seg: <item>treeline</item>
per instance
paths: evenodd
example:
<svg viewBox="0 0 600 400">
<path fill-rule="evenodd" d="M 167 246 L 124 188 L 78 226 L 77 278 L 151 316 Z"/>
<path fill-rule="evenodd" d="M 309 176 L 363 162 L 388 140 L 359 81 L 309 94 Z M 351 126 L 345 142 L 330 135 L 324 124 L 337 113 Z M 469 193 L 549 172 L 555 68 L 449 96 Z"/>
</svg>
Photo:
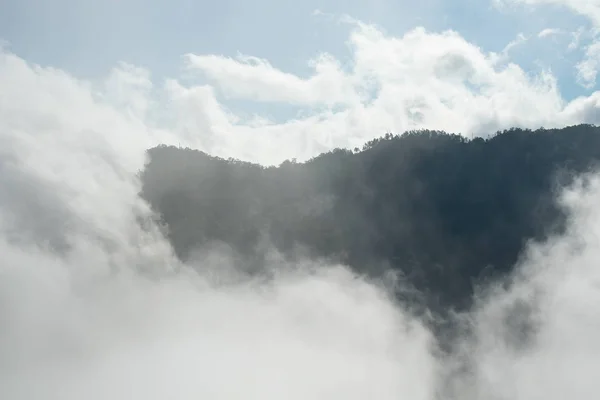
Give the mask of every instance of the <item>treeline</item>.
<svg viewBox="0 0 600 400">
<path fill-rule="evenodd" d="M 535 130 L 510 129 L 486 138 L 469 140 L 462 136 L 438 131 L 413 131 L 398 135 L 388 134 L 353 151 L 338 149 L 318 156 L 304 163 L 287 161 L 276 167 L 266 167 L 231 159 L 216 158 L 196 150 L 159 146 L 148 151 L 148 163 L 141 175 L 143 186 L 142 195 L 160 215 L 168 229 L 168 235 L 179 257 L 186 260 L 194 249 L 216 241 L 225 242 L 250 260 L 259 260 L 261 245 L 265 239 L 292 258 L 302 248 L 311 255 L 325 257 L 346 263 L 361 273 L 376 275 L 390 268 L 400 272 L 423 295 L 428 307 L 439 310 L 468 307 L 475 281 L 506 272 L 513 268 L 527 240 L 539 239 L 563 229 L 566 216 L 554 201 L 556 190 L 577 174 L 591 170 L 600 158 L 600 128 L 588 124 L 560 129 Z"/>
</svg>

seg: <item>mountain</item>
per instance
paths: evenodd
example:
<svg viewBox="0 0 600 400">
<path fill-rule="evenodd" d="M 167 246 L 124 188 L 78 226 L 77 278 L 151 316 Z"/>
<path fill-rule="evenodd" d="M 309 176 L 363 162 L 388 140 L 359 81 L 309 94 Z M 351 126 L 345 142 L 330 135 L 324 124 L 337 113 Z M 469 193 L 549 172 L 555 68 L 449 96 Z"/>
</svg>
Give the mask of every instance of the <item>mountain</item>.
<svg viewBox="0 0 600 400">
<path fill-rule="evenodd" d="M 468 140 L 463 136 L 437 131 L 412 131 L 399 135 L 388 134 L 353 151 L 336 149 L 300 164 L 291 159 L 276 167 L 267 167 L 232 159 L 227 160 L 211 156 L 199 151 L 162 145 L 148 150 L 148 163 L 141 173 L 142 195 L 160 216 L 177 255 L 184 260 L 193 256 L 193 250 L 216 243 L 225 243 L 249 265 L 259 266 L 265 255 L 264 243 L 269 243 L 289 258 L 304 256 L 319 257 L 347 264 L 359 273 L 376 277 L 387 271 L 397 271 L 416 291 L 404 300 L 419 301 L 431 310 L 464 309 L 470 305 L 476 283 L 506 274 L 514 267 L 528 240 L 541 240 L 564 229 L 567 215 L 556 201 L 556 192 L 578 175 L 594 169 L 600 157 L 600 128 L 590 125 L 579 125 L 560 129 L 541 129 L 534 131 L 514 128 L 483 138 Z"/>
</svg>

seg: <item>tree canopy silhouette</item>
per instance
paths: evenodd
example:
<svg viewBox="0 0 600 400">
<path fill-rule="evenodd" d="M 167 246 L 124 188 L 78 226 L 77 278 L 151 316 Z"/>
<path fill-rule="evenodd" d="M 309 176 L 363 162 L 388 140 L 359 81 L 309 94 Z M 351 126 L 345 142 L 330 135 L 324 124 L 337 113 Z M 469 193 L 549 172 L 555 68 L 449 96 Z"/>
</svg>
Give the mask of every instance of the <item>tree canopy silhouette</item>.
<svg viewBox="0 0 600 400">
<path fill-rule="evenodd" d="M 227 243 L 241 255 L 256 258 L 263 239 L 267 238 L 278 250 L 292 258 L 300 246 L 311 256 L 325 257 L 348 264 L 359 273 L 378 274 L 387 269 L 398 271 L 427 298 L 427 306 L 436 309 L 468 307 L 476 280 L 511 271 L 528 240 L 542 239 L 565 228 L 566 214 L 555 202 L 556 189 L 567 183 L 576 175 L 593 169 L 600 158 L 600 128 L 590 125 L 579 125 L 560 129 L 540 129 L 535 131 L 513 128 L 488 137 L 469 140 L 462 136 L 438 131 L 412 131 L 399 135 L 388 134 L 365 144 L 361 150 L 336 149 L 305 162 L 287 161 L 276 167 L 266 167 L 233 159 L 225 160 L 195 150 L 161 146 L 149 150 L 147 167 L 141 173 L 142 195 L 161 216 L 177 255 L 184 260 L 190 257 L 193 250 L 216 241 Z"/>
</svg>

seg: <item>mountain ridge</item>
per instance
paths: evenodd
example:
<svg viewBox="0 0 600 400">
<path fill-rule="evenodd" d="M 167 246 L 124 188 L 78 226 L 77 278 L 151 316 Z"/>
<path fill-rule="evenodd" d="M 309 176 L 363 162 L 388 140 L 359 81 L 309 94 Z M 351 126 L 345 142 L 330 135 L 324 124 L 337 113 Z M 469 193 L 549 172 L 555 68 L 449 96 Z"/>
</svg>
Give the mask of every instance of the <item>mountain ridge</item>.
<svg viewBox="0 0 600 400">
<path fill-rule="evenodd" d="M 177 255 L 184 260 L 192 256 L 194 250 L 216 243 L 225 243 L 243 258 L 261 264 L 260 246 L 265 240 L 287 257 L 303 256 L 324 258 L 346 264 L 359 273 L 376 276 L 390 269 L 402 273 L 407 281 L 427 298 L 427 307 L 436 310 L 463 309 L 470 306 L 476 282 L 510 273 L 530 240 L 542 240 L 563 230 L 569 217 L 556 201 L 558 191 L 578 176 L 595 169 L 600 159 L 600 128 L 592 125 L 576 125 L 560 129 L 508 129 L 486 138 L 471 139 L 441 131 L 411 131 L 398 135 L 387 134 L 365 144 L 362 149 L 336 149 L 300 163 L 292 159 L 271 167 L 237 160 L 214 157 L 200 151 L 162 145 L 148 150 L 148 163 L 140 175 L 142 186 L 141 195 L 159 215 Z"/>
</svg>

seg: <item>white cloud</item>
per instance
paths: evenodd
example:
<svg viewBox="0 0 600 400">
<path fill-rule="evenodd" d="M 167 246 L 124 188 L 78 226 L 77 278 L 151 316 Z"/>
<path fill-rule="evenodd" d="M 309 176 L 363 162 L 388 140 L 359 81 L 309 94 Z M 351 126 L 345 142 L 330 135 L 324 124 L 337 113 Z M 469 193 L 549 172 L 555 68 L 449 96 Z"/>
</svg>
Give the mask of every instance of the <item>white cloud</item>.
<svg viewBox="0 0 600 400">
<path fill-rule="evenodd" d="M 583 96 L 575 99 L 566 106 L 564 114 L 568 116 L 569 125 L 580 123 L 581 120 L 591 124 L 600 125 L 600 92 L 596 91 L 592 95 L 585 97 Z"/>
<path fill-rule="evenodd" d="M 585 29 L 581 27 L 579 29 L 574 32 L 571 33 L 572 39 L 568 47 L 569 50 L 573 50 L 579 48 L 582 37 L 585 33 Z"/>
<path fill-rule="evenodd" d="M 33 124 L 46 114 L 40 133 L 63 123 L 70 127 L 60 140 L 67 141 L 84 131 L 93 140 L 106 146 L 117 146 L 132 169 L 142 164 L 141 149 L 163 141 L 196 147 L 217 155 L 275 164 L 290 158 L 302 160 L 334 147 L 354 148 L 387 131 L 399 132 L 420 128 L 439 129 L 471 135 L 485 135 L 510 126 L 537 127 L 561 126 L 578 122 L 596 122 L 596 95 L 568 104 L 561 98 L 554 76 L 546 71 L 528 75 L 517 65 L 510 62 L 509 49 L 525 40 L 523 35 L 507 45 L 504 53 L 487 53 L 452 31 L 436 33 L 417 28 L 400 37 L 388 36 L 376 27 L 348 19 L 353 28 L 348 41 L 350 57 L 344 65 L 326 54 L 313 61 L 314 73 L 305 78 L 277 69 L 266 61 L 250 57 L 234 59 L 212 55 L 202 56 L 188 55 L 186 67 L 205 75 L 209 82 L 203 85 L 187 84 L 176 78 L 168 79 L 163 87 L 154 85 L 147 70 L 124 64 L 114 69 L 104 83 L 92 84 L 75 80 L 65 72 L 29 66 L 15 55 L 3 52 L 3 108 L 6 124 Z M 299 108 L 296 118 L 275 122 L 258 114 L 248 122 L 229 110 L 219 93 L 248 101 L 290 104 Z M 582 115 L 593 120 L 577 120 Z M 36 93 L 34 101 L 29 93 Z"/>
<path fill-rule="evenodd" d="M 522 400 L 535 398 L 556 399 L 572 396 L 579 398 L 593 398 L 598 390 L 598 364 L 600 349 L 597 337 L 600 332 L 600 320 L 598 313 L 600 277 L 597 262 L 600 250 L 599 217 L 600 182 L 597 175 L 587 179 L 587 185 L 576 185 L 562 193 L 562 203 L 571 213 L 571 224 L 567 234 L 530 246 L 514 276 L 509 291 L 495 286 L 485 295 L 481 305 L 471 316 L 475 322 L 477 340 L 465 346 L 465 355 L 474 371 L 475 379 L 462 381 L 459 385 L 462 397 L 470 399 L 489 398 Z"/>
<path fill-rule="evenodd" d="M 600 183 L 566 193 L 565 200 L 574 214 L 570 235 L 533 248 L 510 290 L 491 293 L 472 316 L 477 340 L 465 337 L 464 352 L 441 362 L 432 355 L 431 333 L 386 297 L 381 289 L 338 266 L 310 272 L 310 265 L 290 266 L 273 261 L 283 272 L 269 283 L 243 282 L 222 286 L 187 269 L 172 275 L 170 266 L 178 264 L 160 233 L 141 229 L 135 219 L 150 216 L 146 205 L 138 199 L 135 174 L 144 164 L 143 150 L 159 142 L 190 144 L 224 155 L 275 163 L 289 157 L 305 158 L 332 146 L 355 146 L 385 131 L 425 127 L 480 133 L 514 125 L 557 126 L 582 122 L 600 122 L 600 92 L 566 103 L 557 92 L 555 78 L 546 72 L 530 77 L 522 69 L 474 46 L 455 32 L 433 33 L 418 28 L 401 37 L 390 37 L 371 26 L 359 25 L 349 38 L 353 64 L 328 76 L 335 81 L 325 84 L 316 78 L 300 79 L 261 62 L 256 65 L 214 57 L 203 60 L 228 67 L 210 76 L 211 82 L 245 99 L 313 105 L 334 100 L 346 106 L 341 110 L 327 109 L 283 122 L 245 123 L 219 102 L 212 85 L 185 86 L 175 78 L 158 90 L 145 70 L 122 64 L 104 82 L 93 84 L 78 80 L 63 71 L 31 65 L 5 50 L 0 55 L 0 319 L 0 398 L 20 400 L 47 399 L 239 399 L 399 399 L 432 400 L 443 383 L 454 385 L 455 399 L 593 398 L 598 392 L 599 350 L 598 240 Z M 530 307 L 539 336 L 528 344 L 514 338 L 531 319 L 520 315 Z M 449 370 L 455 361 L 462 368 L 467 364 L 467 373 Z M 230 76 L 240 81 L 241 90 L 225 82 Z M 350 101 L 341 98 L 338 89 L 351 90 Z M 141 269 L 151 270 L 153 280 L 136 272 Z M 217 254 L 211 259 L 218 264 L 228 262 Z"/>
<path fill-rule="evenodd" d="M 149 71 L 143 69 L 126 63 L 122 63 L 118 67 L 113 69 L 106 81 L 104 91 L 108 102 L 116 106 L 123 111 L 130 113 L 139 118 L 143 118 L 147 117 L 146 113 L 149 111 L 150 105 L 151 92 L 153 88 Z"/>
<path fill-rule="evenodd" d="M 507 44 L 504 48 L 502 53 L 506 56 L 508 56 L 508 53 L 514 48 L 520 45 L 525 43 L 528 39 L 523 33 L 519 33 L 515 39 Z"/>
<path fill-rule="evenodd" d="M 313 264 L 288 266 L 275 259 L 272 265 L 280 270 L 276 279 L 266 283 L 244 282 L 222 286 L 180 264 L 173 258 L 169 244 L 150 223 L 142 229 L 136 220 L 151 217 L 148 208 L 137 196 L 139 188 L 134 175 L 144 164 L 144 150 L 153 144 L 178 141 L 174 134 L 158 129 L 143 118 L 150 103 L 141 100 L 152 90 L 145 71 L 126 66 L 112 72 L 105 84 L 93 85 L 77 80 L 63 72 L 28 64 L 11 53 L 0 54 L 0 254 L 0 398 L 18 400 L 49 399 L 146 400 L 171 398 L 248 399 L 364 398 L 370 396 L 392 400 L 404 394 L 418 400 L 430 400 L 434 386 L 434 360 L 429 348 L 431 335 L 422 325 L 394 306 L 380 287 L 356 278 L 342 267 L 326 266 L 312 273 Z M 166 88 L 172 109 L 187 117 L 183 126 L 173 126 L 173 131 L 198 128 L 210 130 L 236 122 L 218 105 L 209 87 L 183 88 L 171 80 Z M 215 263 L 228 263 L 218 253 Z M 173 265 L 184 269 L 173 275 Z"/>
<path fill-rule="evenodd" d="M 585 52 L 584 57 L 580 62 L 575 65 L 578 83 L 584 87 L 589 89 L 595 85 L 597 76 L 600 71 L 600 40 L 599 36 L 600 28 L 600 0 L 496 0 L 496 4 L 524 4 L 533 6 L 548 5 L 559 6 L 567 8 L 579 14 L 588 18 L 592 23 L 594 27 L 588 34 L 591 36 L 591 41 L 585 47 Z M 587 32 L 581 28 L 578 31 L 573 33 L 573 40 L 569 47 L 571 50 L 579 47 L 582 35 Z"/>
<path fill-rule="evenodd" d="M 331 68 L 335 73 L 325 74 L 318 71 L 306 79 L 278 70 L 263 60 L 254 60 L 250 66 L 246 59 L 236 60 L 219 56 L 189 56 L 191 66 L 204 72 L 211 83 L 231 96 L 253 101 L 276 101 L 311 106 L 337 102 L 338 107 L 320 111 L 310 106 L 307 115 L 279 123 L 268 123 L 256 128 L 220 116 L 221 123 L 202 129 L 206 135 L 218 131 L 220 140 L 235 150 L 218 149 L 219 154 L 261 160 L 271 163 L 294 157 L 302 159 L 331 147 L 355 147 L 386 131 L 400 132 L 423 127 L 459 132 L 469 135 L 489 134 L 496 130 L 512 126 L 526 126 L 531 127 L 563 125 L 572 121 L 552 75 L 544 71 L 536 75 L 528 75 L 517 65 L 507 62 L 509 49 L 527 39 L 522 35 L 509 44 L 502 54 L 486 53 L 454 32 L 432 33 L 419 28 L 399 37 L 387 36 L 375 27 L 352 21 L 355 26 L 348 43 L 352 54 L 351 62 L 343 68 Z M 213 104 L 214 115 L 225 115 L 224 107 Z M 328 56 L 330 65 L 340 65 Z M 325 90 L 324 80 L 332 90 Z"/>
<path fill-rule="evenodd" d="M 283 102 L 304 105 L 316 105 L 323 104 L 331 106 L 338 104 L 349 104 L 357 102 L 356 94 L 349 82 L 344 79 L 344 74 L 338 62 L 332 57 L 325 54 L 310 62 L 316 73 L 306 81 L 292 74 L 282 72 L 271 66 L 268 61 L 254 57 L 239 55 L 236 60 L 230 58 L 211 55 L 201 56 L 191 54 L 187 56 L 188 68 L 201 71 L 226 94 L 232 97 L 251 98 L 259 101 L 276 102 Z"/>
<path fill-rule="evenodd" d="M 497 4 L 503 5 L 514 4 L 512 5 L 521 4 L 535 6 L 544 5 L 559 6 L 568 8 L 575 12 L 587 17 L 591 18 L 596 25 L 600 24 L 600 0 L 493 0 Z"/>
<path fill-rule="evenodd" d="M 600 40 L 589 45 L 586 49 L 584 59 L 582 60 L 576 65 L 578 82 L 583 86 L 589 89 L 595 86 L 596 82 L 596 78 L 600 69 Z"/>
<path fill-rule="evenodd" d="M 561 29 L 553 28 L 546 28 L 539 32 L 537 36 L 540 38 L 544 38 L 557 35 L 564 33 Z"/>
</svg>

